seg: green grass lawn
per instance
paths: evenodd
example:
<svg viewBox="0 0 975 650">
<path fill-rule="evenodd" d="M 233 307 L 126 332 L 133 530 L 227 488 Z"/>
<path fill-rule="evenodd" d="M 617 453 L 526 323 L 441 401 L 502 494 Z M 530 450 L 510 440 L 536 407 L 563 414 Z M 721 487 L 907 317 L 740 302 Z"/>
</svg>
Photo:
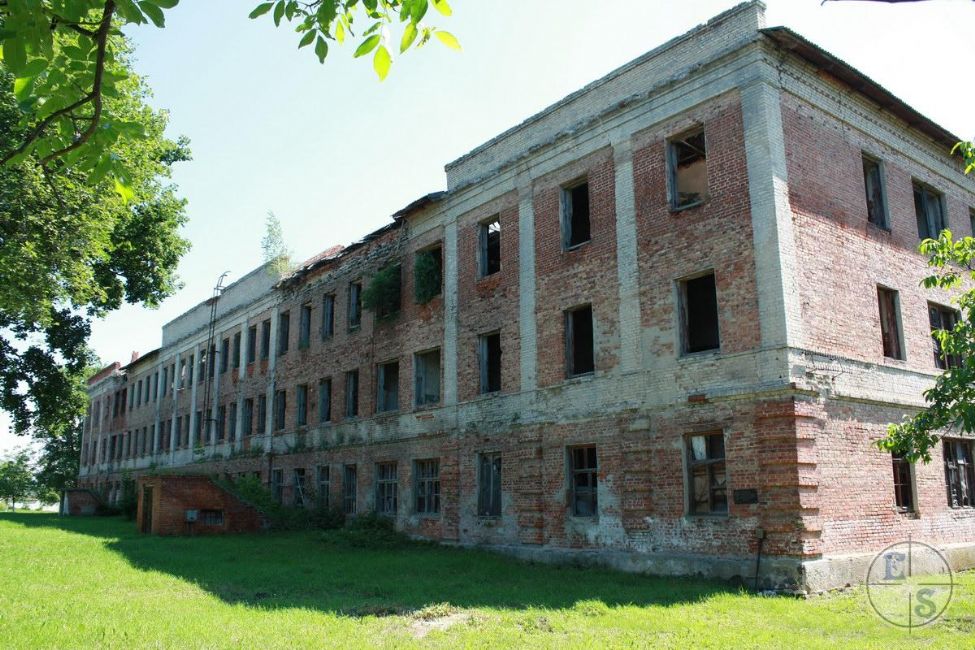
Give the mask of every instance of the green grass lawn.
<svg viewBox="0 0 975 650">
<path fill-rule="evenodd" d="M 138 535 L 132 523 L 112 518 L 59 518 L 49 514 L 0 514 L 0 648 L 154 647 L 206 648 L 349 647 L 515 647 L 802 648 L 975 647 L 975 573 L 957 575 L 955 596 L 942 621 L 911 633 L 884 623 L 873 613 L 862 590 L 807 600 L 749 595 L 721 583 L 648 577 L 600 570 L 520 563 L 499 555 L 420 544 L 384 549 L 353 548 L 334 542 L 324 533 L 273 533 L 227 537 L 161 538 Z"/>
</svg>

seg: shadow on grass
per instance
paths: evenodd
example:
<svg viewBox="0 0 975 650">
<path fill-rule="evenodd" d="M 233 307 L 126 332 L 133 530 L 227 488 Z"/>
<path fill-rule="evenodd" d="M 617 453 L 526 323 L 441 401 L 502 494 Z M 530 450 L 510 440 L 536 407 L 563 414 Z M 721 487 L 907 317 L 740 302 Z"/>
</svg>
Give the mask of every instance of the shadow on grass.
<svg viewBox="0 0 975 650">
<path fill-rule="evenodd" d="M 500 609 L 551 608 L 595 609 L 622 605 L 665 606 L 698 602 L 720 593 L 738 593 L 738 589 L 730 584 L 703 580 L 651 577 L 603 569 L 528 563 L 490 552 L 408 542 L 390 549 L 365 549 L 330 543 L 329 532 L 273 533 L 202 537 L 159 537 L 137 534 L 134 523 L 117 518 L 63 518 L 56 515 L 3 513 L 0 520 L 31 528 L 51 528 L 102 539 L 106 548 L 118 553 L 137 569 L 163 572 L 199 586 L 225 601 L 263 608 L 301 607 L 352 616 L 405 614 L 445 602 L 460 608 L 481 607 Z"/>
</svg>

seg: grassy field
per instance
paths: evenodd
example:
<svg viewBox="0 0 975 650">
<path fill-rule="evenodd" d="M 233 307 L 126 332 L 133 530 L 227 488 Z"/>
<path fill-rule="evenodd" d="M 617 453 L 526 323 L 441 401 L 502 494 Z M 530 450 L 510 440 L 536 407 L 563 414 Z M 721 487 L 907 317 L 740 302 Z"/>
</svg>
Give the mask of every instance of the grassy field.
<svg viewBox="0 0 975 650">
<path fill-rule="evenodd" d="M 493 647 L 820 648 L 975 647 L 975 573 L 960 574 L 952 603 L 942 621 L 911 633 L 884 623 L 871 611 L 863 590 L 807 600 L 750 595 L 720 583 L 653 578 L 601 570 L 525 564 L 492 554 L 411 543 L 391 548 L 352 548 L 326 533 L 279 533 L 217 538 L 153 538 L 135 534 L 133 524 L 117 519 L 60 519 L 52 514 L 0 514 L 0 647 L 9 648 L 153 647 L 206 648 Z"/>
</svg>

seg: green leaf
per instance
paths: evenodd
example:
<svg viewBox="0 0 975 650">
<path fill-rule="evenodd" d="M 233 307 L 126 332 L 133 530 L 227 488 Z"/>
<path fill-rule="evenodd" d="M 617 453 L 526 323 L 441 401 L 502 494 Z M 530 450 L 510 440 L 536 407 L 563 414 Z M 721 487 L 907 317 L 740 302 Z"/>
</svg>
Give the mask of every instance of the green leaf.
<svg viewBox="0 0 975 650">
<path fill-rule="evenodd" d="M 448 17 L 452 15 L 452 10 L 447 1 L 448 0 L 432 0 L 433 5 L 436 10 L 443 15 Z"/>
<path fill-rule="evenodd" d="M 416 39 L 418 33 L 414 23 L 411 22 L 407 24 L 402 37 L 400 47 L 400 52 L 402 53 L 409 49 L 409 48 Z"/>
<path fill-rule="evenodd" d="M 277 4 L 274 9 L 273 18 L 275 26 L 279 26 L 282 18 L 284 14 L 286 5 L 284 0 L 280 0 Z"/>
<path fill-rule="evenodd" d="M 339 44 L 343 44 L 345 39 L 345 29 L 343 25 L 341 20 L 337 20 L 335 24 L 335 37 Z"/>
<path fill-rule="evenodd" d="M 461 46 L 458 40 L 449 32 L 439 30 L 435 32 L 435 36 L 445 45 L 450 48 L 456 50 L 461 50 Z"/>
<path fill-rule="evenodd" d="M 129 186 L 122 183 L 116 178 L 114 181 L 114 189 L 119 195 L 125 203 L 129 203 L 135 196 L 134 190 Z"/>
<path fill-rule="evenodd" d="M 369 53 L 379 45 L 380 41 L 380 35 L 375 34 L 370 36 L 361 43 L 354 53 L 354 59 L 365 55 Z"/>
<path fill-rule="evenodd" d="M 162 9 L 148 0 L 139 1 L 139 6 L 143 13 L 152 21 L 154 25 L 160 28 L 165 27 L 165 19 Z"/>
<path fill-rule="evenodd" d="M 33 86 L 33 83 L 36 77 L 21 77 L 15 79 L 13 88 L 15 97 L 19 102 L 27 101 Z"/>
<path fill-rule="evenodd" d="M 392 61 L 390 54 L 386 47 L 381 44 L 376 51 L 373 62 L 375 70 L 381 82 L 385 79 L 389 71 Z"/>
<path fill-rule="evenodd" d="M 416 24 L 420 22 L 425 15 L 428 8 L 428 0 L 414 0 L 414 1 L 411 13 L 412 23 Z"/>
<path fill-rule="evenodd" d="M 42 72 L 47 68 L 47 60 L 43 58 L 37 58 L 29 61 L 26 65 L 21 76 L 28 77 L 32 77 L 36 76 Z"/>
<path fill-rule="evenodd" d="M 179 0 L 145 0 L 164 9 L 171 9 L 178 5 Z"/>
<path fill-rule="evenodd" d="M 298 49 L 300 49 L 310 44 L 315 40 L 316 32 L 313 30 L 309 30 L 301 39 L 299 42 Z"/>
<path fill-rule="evenodd" d="M 10 38 L 3 42 L 3 60 L 6 66 L 12 72 L 16 75 L 22 74 L 25 70 L 27 62 L 26 50 L 25 52 L 23 41 L 18 38 Z"/>
<path fill-rule="evenodd" d="M 274 6 L 274 2 L 268 2 L 257 6 L 252 11 L 249 15 L 249 18 L 254 19 L 259 17 L 269 12 Z"/>
<path fill-rule="evenodd" d="M 325 58 L 327 57 L 328 51 L 328 47 L 327 43 L 323 37 L 319 36 L 317 40 L 315 48 L 315 52 L 319 59 L 320 63 L 324 63 Z"/>
</svg>

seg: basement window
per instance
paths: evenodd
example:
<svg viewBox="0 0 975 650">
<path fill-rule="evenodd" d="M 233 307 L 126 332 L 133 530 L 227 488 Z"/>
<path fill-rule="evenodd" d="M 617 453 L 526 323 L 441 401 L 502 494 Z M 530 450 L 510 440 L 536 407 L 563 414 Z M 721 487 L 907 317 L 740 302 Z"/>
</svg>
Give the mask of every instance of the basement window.
<svg viewBox="0 0 975 650">
<path fill-rule="evenodd" d="M 959 313 L 952 308 L 928 302 L 930 327 L 932 332 L 934 359 L 936 367 L 945 370 L 961 366 L 961 357 L 956 355 L 945 355 L 942 351 L 941 345 L 934 333 L 941 330 L 952 331 L 959 319 Z"/>
<path fill-rule="evenodd" d="M 342 487 L 342 505 L 343 513 L 347 515 L 352 515 L 356 513 L 357 509 L 357 469 L 356 465 L 352 464 L 343 466 Z"/>
<path fill-rule="evenodd" d="M 899 296 L 897 291 L 882 287 L 878 287 L 878 299 L 884 357 L 902 360 L 905 358 L 904 354 L 899 311 Z"/>
<path fill-rule="evenodd" d="M 345 378 L 345 417 L 356 417 L 358 414 L 358 406 L 359 374 L 358 370 L 347 371 Z"/>
<path fill-rule="evenodd" d="M 435 459 L 415 461 L 414 467 L 415 485 L 415 506 L 417 514 L 435 515 L 440 513 L 440 495 L 439 460 Z"/>
<path fill-rule="evenodd" d="M 199 514 L 199 520 L 202 525 L 207 526 L 224 526 L 224 510 L 201 510 Z"/>
<path fill-rule="evenodd" d="M 308 402 L 308 388 L 307 384 L 301 384 L 297 386 L 296 397 L 297 404 L 296 417 L 296 426 L 303 426 L 307 425 Z"/>
<path fill-rule="evenodd" d="M 440 402 L 441 367 L 440 350 L 436 349 L 415 355 L 415 400 L 417 406 L 433 405 Z"/>
<path fill-rule="evenodd" d="M 361 282 L 354 282 L 349 284 L 348 311 L 348 327 L 350 330 L 357 329 L 361 324 L 362 300 L 362 286 Z"/>
<path fill-rule="evenodd" d="M 713 273 L 681 281 L 680 286 L 683 344 L 683 352 L 686 354 L 719 349 L 720 345 L 715 277 Z"/>
<path fill-rule="evenodd" d="M 947 226 L 944 214 L 944 198 L 941 193 L 928 186 L 917 181 L 913 181 L 913 191 L 917 224 L 919 237 L 923 239 L 936 239 Z"/>
<path fill-rule="evenodd" d="M 289 351 L 290 328 L 290 312 L 282 312 L 279 317 L 278 340 L 278 348 L 277 352 L 280 357 Z"/>
<path fill-rule="evenodd" d="M 595 446 L 569 448 L 571 476 L 571 507 L 573 516 L 580 517 L 596 517 L 598 510 L 597 487 L 598 483 L 597 455 Z"/>
<path fill-rule="evenodd" d="M 973 441 L 964 439 L 944 437 L 942 441 L 948 496 L 948 506 L 955 508 L 965 507 L 970 508 L 975 507 L 975 462 L 973 462 Z"/>
<path fill-rule="evenodd" d="M 592 305 L 585 305 L 565 312 L 564 321 L 565 325 L 566 367 L 567 377 L 573 377 L 588 374 L 594 372 L 593 326 Z"/>
<path fill-rule="evenodd" d="M 863 172 L 869 223 L 885 229 L 889 227 L 882 162 L 863 153 L 862 160 Z"/>
<path fill-rule="evenodd" d="M 689 499 L 689 514 L 724 514 L 728 513 L 724 439 L 723 432 L 686 436 L 687 454 L 687 475 Z"/>
<path fill-rule="evenodd" d="M 501 361 L 502 353 L 500 332 L 493 332 L 479 336 L 478 340 L 479 378 L 479 392 L 483 394 L 501 391 Z"/>
<path fill-rule="evenodd" d="M 500 217 L 497 216 L 478 225 L 479 265 L 479 277 L 483 278 L 499 272 L 501 268 L 501 230 Z"/>
<path fill-rule="evenodd" d="M 271 335 L 271 320 L 266 320 L 262 322 L 261 354 L 261 360 L 269 358 Z"/>
<path fill-rule="evenodd" d="M 310 332 L 312 313 L 311 303 L 302 305 L 300 310 L 299 333 L 299 349 L 308 349 L 310 342 Z"/>
<path fill-rule="evenodd" d="M 399 378 L 398 374 L 399 366 L 397 361 L 377 365 L 377 387 L 376 412 L 388 412 L 398 410 L 399 406 L 398 394 L 399 382 Z"/>
<path fill-rule="evenodd" d="M 286 403 L 287 399 L 285 390 L 279 390 L 275 392 L 274 409 L 273 417 L 274 415 L 275 430 L 279 431 L 285 429 Z"/>
<path fill-rule="evenodd" d="M 394 516 L 397 511 L 398 491 L 397 462 L 376 463 L 376 512 L 381 515 Z"/>
<path fill-rule="evenodd" d="M 682 209 L 703 203 L 707 193 L 707 169 L 704 130 L 700 127 L 668 141 L 668 161 L 670 173 L 671 205 L 672 209 Z"/>
<path fill-rule="evenodd" d="M 500 453 L 483 453 L 479 455 L 478 466 L 478 516 L 483 517 L 499 517 L 501 513 L 501 505 L 502 489 L 501 482 L 502 460 Z"/>
<path fill-rule="evenodd" d="M 587 180 L 562 189 L 562 199 L 561 203 L 562 213 L 562 220 L 563 249 L 568 250 L 579 246 L 591 240 L 589 186 Z"/>
<path fill-rule="evenodd" d="M 892 454 L 892 462 L 893 478 L 895 501 L 895 508 L 900 512 L 915 512 L 914 498 L 913 477 L 913 465 L 901 456 Z"/>
</svg>

